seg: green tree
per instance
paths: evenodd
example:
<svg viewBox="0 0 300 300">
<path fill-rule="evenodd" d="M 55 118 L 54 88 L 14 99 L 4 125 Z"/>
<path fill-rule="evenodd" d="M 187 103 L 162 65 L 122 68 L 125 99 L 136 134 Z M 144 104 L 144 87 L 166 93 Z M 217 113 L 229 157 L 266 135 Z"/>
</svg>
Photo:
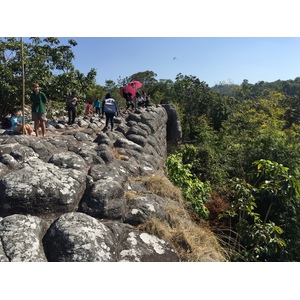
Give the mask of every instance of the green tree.
<svg viewBox="0 0 300 300">
<path fill-rule="evenodd" d="M 148 71 L 139 72 L 131 75 L 128 79 L 129 80 L 127 83 L 127 84 L 132 81 L 140 81 L 143 85 L 142 89 L 148 92 L 150 88 L 154 86 L 157 82 L 157 79 L 154 77 L 157 77 L 157 74 L 152 71 L 146 70 Z"/>
<path fill-rule="evenodd" d="M 205 82 L 201 82 L 196 76 L 185 76 L 180 73 L 176 77 L 173 89 L 173 99 L 178 106 L 183 126 L 183 136 L 196 141 L 202 129 L 199 125 L 199 117 L 205 115 L 210 125 L 216 130 L 220 129 L 223 121 L 227 119 L 230 107 L 229 104 L 231 98 L 223 96 L 216 92 L 213 92 Z"/>
<path fill-rule="evenodd" d="M 240 260 L 239 255 L 242 255 L 242 260 L 253 261 L 270 261 L 287 260 L 285 249 L 294 246 L 289 240 L 291 228 L 287 216 L 287 207 L 291 207 L 291 203 L 295 202 L 299 203 L 300 189 L 300 185 L 296 178 L 289 174 L 289 169 L 280 164 L 267 160 L 261 159 L 253 163 L 253 168 L 246 176 L 246 180 L 235 178 L 233 179 L 232 192 L 233 200 L 230 209 L 222 216 L 228 216 L 232 218 L 233 230 L 236 234 L 235 239 L 236 243 L 234 247 L 239 253 L 238 257 L 233 258 Z M 296 216 L 296 209 L 299 205 L 293 206 L 295 215 Z M 291 231 L 295 234 L 295 229 Z M 300 236 L 298 231 L 297 236 Z"/>
<path fill-rule="evenodd" d="M 114 90 L 117 86 L 115 82 L 112 80 L 106 80 L 105 83 L 105 89 L 110 91 Z"/>
<path fill-rule="evenodd" d="M 65 101 L 65 97 L 71 90 L 75 89 L 79 97 L 85 99 L 87 93 L 91 86 L 95 83 L 96 73 L 95 69 L 91 69 L 86 76 L 79 71 L 74 69 L 72 62 L 74 59 L 72 48 L 77 45 L 76 41 L 70 39 L 67 45 L 60 45 L 60 41 L 56 38 L 47 37 L 43 39 L 34 36 L 24 43 L 24 58 L 26 98 L 25 101 L 28 102 L 33 82 L 38 82 L 47 96 L 49 100 L 58 101 Z M 22 80 L 21 53 L 20 55 L 21 47 L 20 40 L 16 38 L 1 38 L 0 43 L 0 109 L 3 116 L 15 106 L 20 106 L 22 102 Z"/>
<path fill-rule="evenodd" d="M 174 84 L 174 94 L 173 98 L 178 105 L 181 118 L 182 122 L 183 136 L 187 138 L 194 139 L 199 131 L 198 124 L 198 117 L 206 113 L 209 100 L 210 89 L 209 89 L 208 85 L 203 82 L 200 82 L 200 80 L 194 76 L 185 76 L 180 73 L 176 76 L 176 80 Z"/>
<path fill-rule="evenodd" d="M 149 88 L 152 94 L 152 98 L 154 103 L 159 104 L 161 100 L 163 100 L 165 99 L 169 101 L 169 103 L 174 103 L 172 95 L 172 91 L 174 84 L 172 80 L 168 79 L 160 79 L 159 82 L 155 83 L 154 86 Z"/>
</svg>

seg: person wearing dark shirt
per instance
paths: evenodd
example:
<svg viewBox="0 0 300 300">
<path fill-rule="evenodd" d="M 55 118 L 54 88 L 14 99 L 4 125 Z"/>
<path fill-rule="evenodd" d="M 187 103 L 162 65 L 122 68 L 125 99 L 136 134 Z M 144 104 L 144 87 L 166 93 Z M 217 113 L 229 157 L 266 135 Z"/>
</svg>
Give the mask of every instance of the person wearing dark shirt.
<svg viewBox="0 0 300 300">
<path fill-rule="evenodd" d="M 39 126 L 41 126 L 42 134 L 44 138 L 46 134 L 46 125 L 45 123 L 47 119 L 46 116 L 46 106 L 48 102 L 46 95 L 42 92 L 41 93 L 39 84 L 35 83 L 33 85 L 33 92 L 30 96 L 30 98 L 32 105 L 32 121 L 34 121 L 34 127 L 37 138 L 39 135 Z"/>
<path fill-rule="evenodd" d="M 123 92 L 124 96 L 125 100 L 126 98 L 126 110 L 125 112 L 127 112 L 127 110 L 131 107 L 132 110 L 134 110 L 134 104 L 131 97 L 132 95 L 132 94 L 126 91 Z"/>
<path fill-rule="evenodd" d="M 76 108 L 78 103 L 78 99 L 76 97 L 76 92 L 74 91 L 72 91 L 72 94 L 67 97 L 66 103 L 66 107 L 68 114 L 68 125 L 71 125 L 75 123 L 76 113 Z"/>
</svg>

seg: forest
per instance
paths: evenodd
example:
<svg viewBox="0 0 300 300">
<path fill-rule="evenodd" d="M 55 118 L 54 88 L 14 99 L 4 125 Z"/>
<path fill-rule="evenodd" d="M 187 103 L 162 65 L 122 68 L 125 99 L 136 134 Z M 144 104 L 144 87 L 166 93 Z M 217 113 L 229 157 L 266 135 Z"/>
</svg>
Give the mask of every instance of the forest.
<svg viewBox="0 0 300 300">
<path fill-rule="evenodd" d="M 194 75 L 177 74 L 175 81 L 168 79 L 157 79 L 157 74 L 153 71 L 147 70 L 132 74 L 125 78 L 119 78 L 117 83 L 108 79 L 103 87 L 96 83 L 97 70 L 91 69 L 86 75 L 73 67 L 74 55 L 72 50 L 77 44 L 75 40 L 70 39 L 67 45 L 61 45 L 57 38 L 50 37 L 42 39 L 31 37 L 28 43 L 24 43 L 21 52 L 20 40 L 16 38 L 0 38 L 0 110 L 2 119 L 16 106 L 21 107 L 24 95 L 22 89 L 22 56 L 24 64 L 25 90 L 25 103 L 29 104 L 32 83 L 38 82 L 50 101 L 50 108 L 63 109 L 66 97 L 72 90 L 76 90 L 82 112 L 86 102 L 98 98 L 103 99 L 107 91 L 112 94 L 120 107 L 125 106 L 125 100 L 120 96 L 119 89 L 135 79 L 143 83 L 142 91 L 150 94 L 152 104 L 158 104 L 165 99 L 176 106 L 180 117 L 183 134 L 182 144 L 170 149 L 166 163 L 166 171 L 173 184 L 179 187 L 194 216 L 195 222 L 202 226 L 208 226 L 218 238 L 227 252 L 230 261 L 269 262 L 283 262 L 300 261 L 300 181 L 300 77 L 283 81 L 250 83 L 245 79 L 240 85 L 223 82 L 211 87 Z"/>
</svg>

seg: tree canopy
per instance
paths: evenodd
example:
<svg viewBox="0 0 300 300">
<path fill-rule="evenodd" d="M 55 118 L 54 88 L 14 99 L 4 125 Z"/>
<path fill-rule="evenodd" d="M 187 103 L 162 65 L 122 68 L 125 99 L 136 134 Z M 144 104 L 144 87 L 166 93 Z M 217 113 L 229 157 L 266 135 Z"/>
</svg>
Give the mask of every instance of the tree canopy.
<svg viewBox="0 0 300 300">
<path fill-rule="evenodd" d="M 57 101 L 64 99 L 74 88 L 79 96 L 85 98 L 90 88 L 95 84 L 96 70 L 92 69 L 85 75 L 73 67 L 74 54 L 71 48 L 77 45 L 76 41 L 71 39 L 68 41 L 68 45 L 61 45 L 59 39 L 49 37 L 42 39 L 36 37 L 28 39 L 30 40 L 23 44 L 24 53 L 23 57 L 24 61 L 24 71 L 26 93 L 26 97 L 25 101 L 26 103 L 31 92 L 32 83 L 38 82 L 49 99 Z M 15 106 L 20 106 L 22 102 L 22 74 L 21 43 L 20 39 L 14 38 L 2 38 L 0 41 L 0 111 L 3 116 Z"/>
</svg>

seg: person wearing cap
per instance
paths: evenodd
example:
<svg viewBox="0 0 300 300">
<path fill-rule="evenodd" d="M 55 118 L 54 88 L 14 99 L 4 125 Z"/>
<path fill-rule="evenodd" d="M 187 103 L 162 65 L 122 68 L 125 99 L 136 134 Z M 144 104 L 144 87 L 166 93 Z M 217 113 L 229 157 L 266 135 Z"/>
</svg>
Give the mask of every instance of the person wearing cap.
<svg viewBox="0 0 300 300">
<path fill-rule="evenodd" d="M 118 108 L 115 99 L 113 99 L 111 94 L 109 93 L 107 93 L 104 100 L 102 102 L 102 116 L 103 116 L 105 112 L 106 120 L 106 125 L 104 129 L 104 131 L 108 130 L 108 126 L 110 122 L 111 127 L 111 131 L 113 131 L 114 125 L 114 118 L 117 114 L 118 116 Z"/>
</svg>

